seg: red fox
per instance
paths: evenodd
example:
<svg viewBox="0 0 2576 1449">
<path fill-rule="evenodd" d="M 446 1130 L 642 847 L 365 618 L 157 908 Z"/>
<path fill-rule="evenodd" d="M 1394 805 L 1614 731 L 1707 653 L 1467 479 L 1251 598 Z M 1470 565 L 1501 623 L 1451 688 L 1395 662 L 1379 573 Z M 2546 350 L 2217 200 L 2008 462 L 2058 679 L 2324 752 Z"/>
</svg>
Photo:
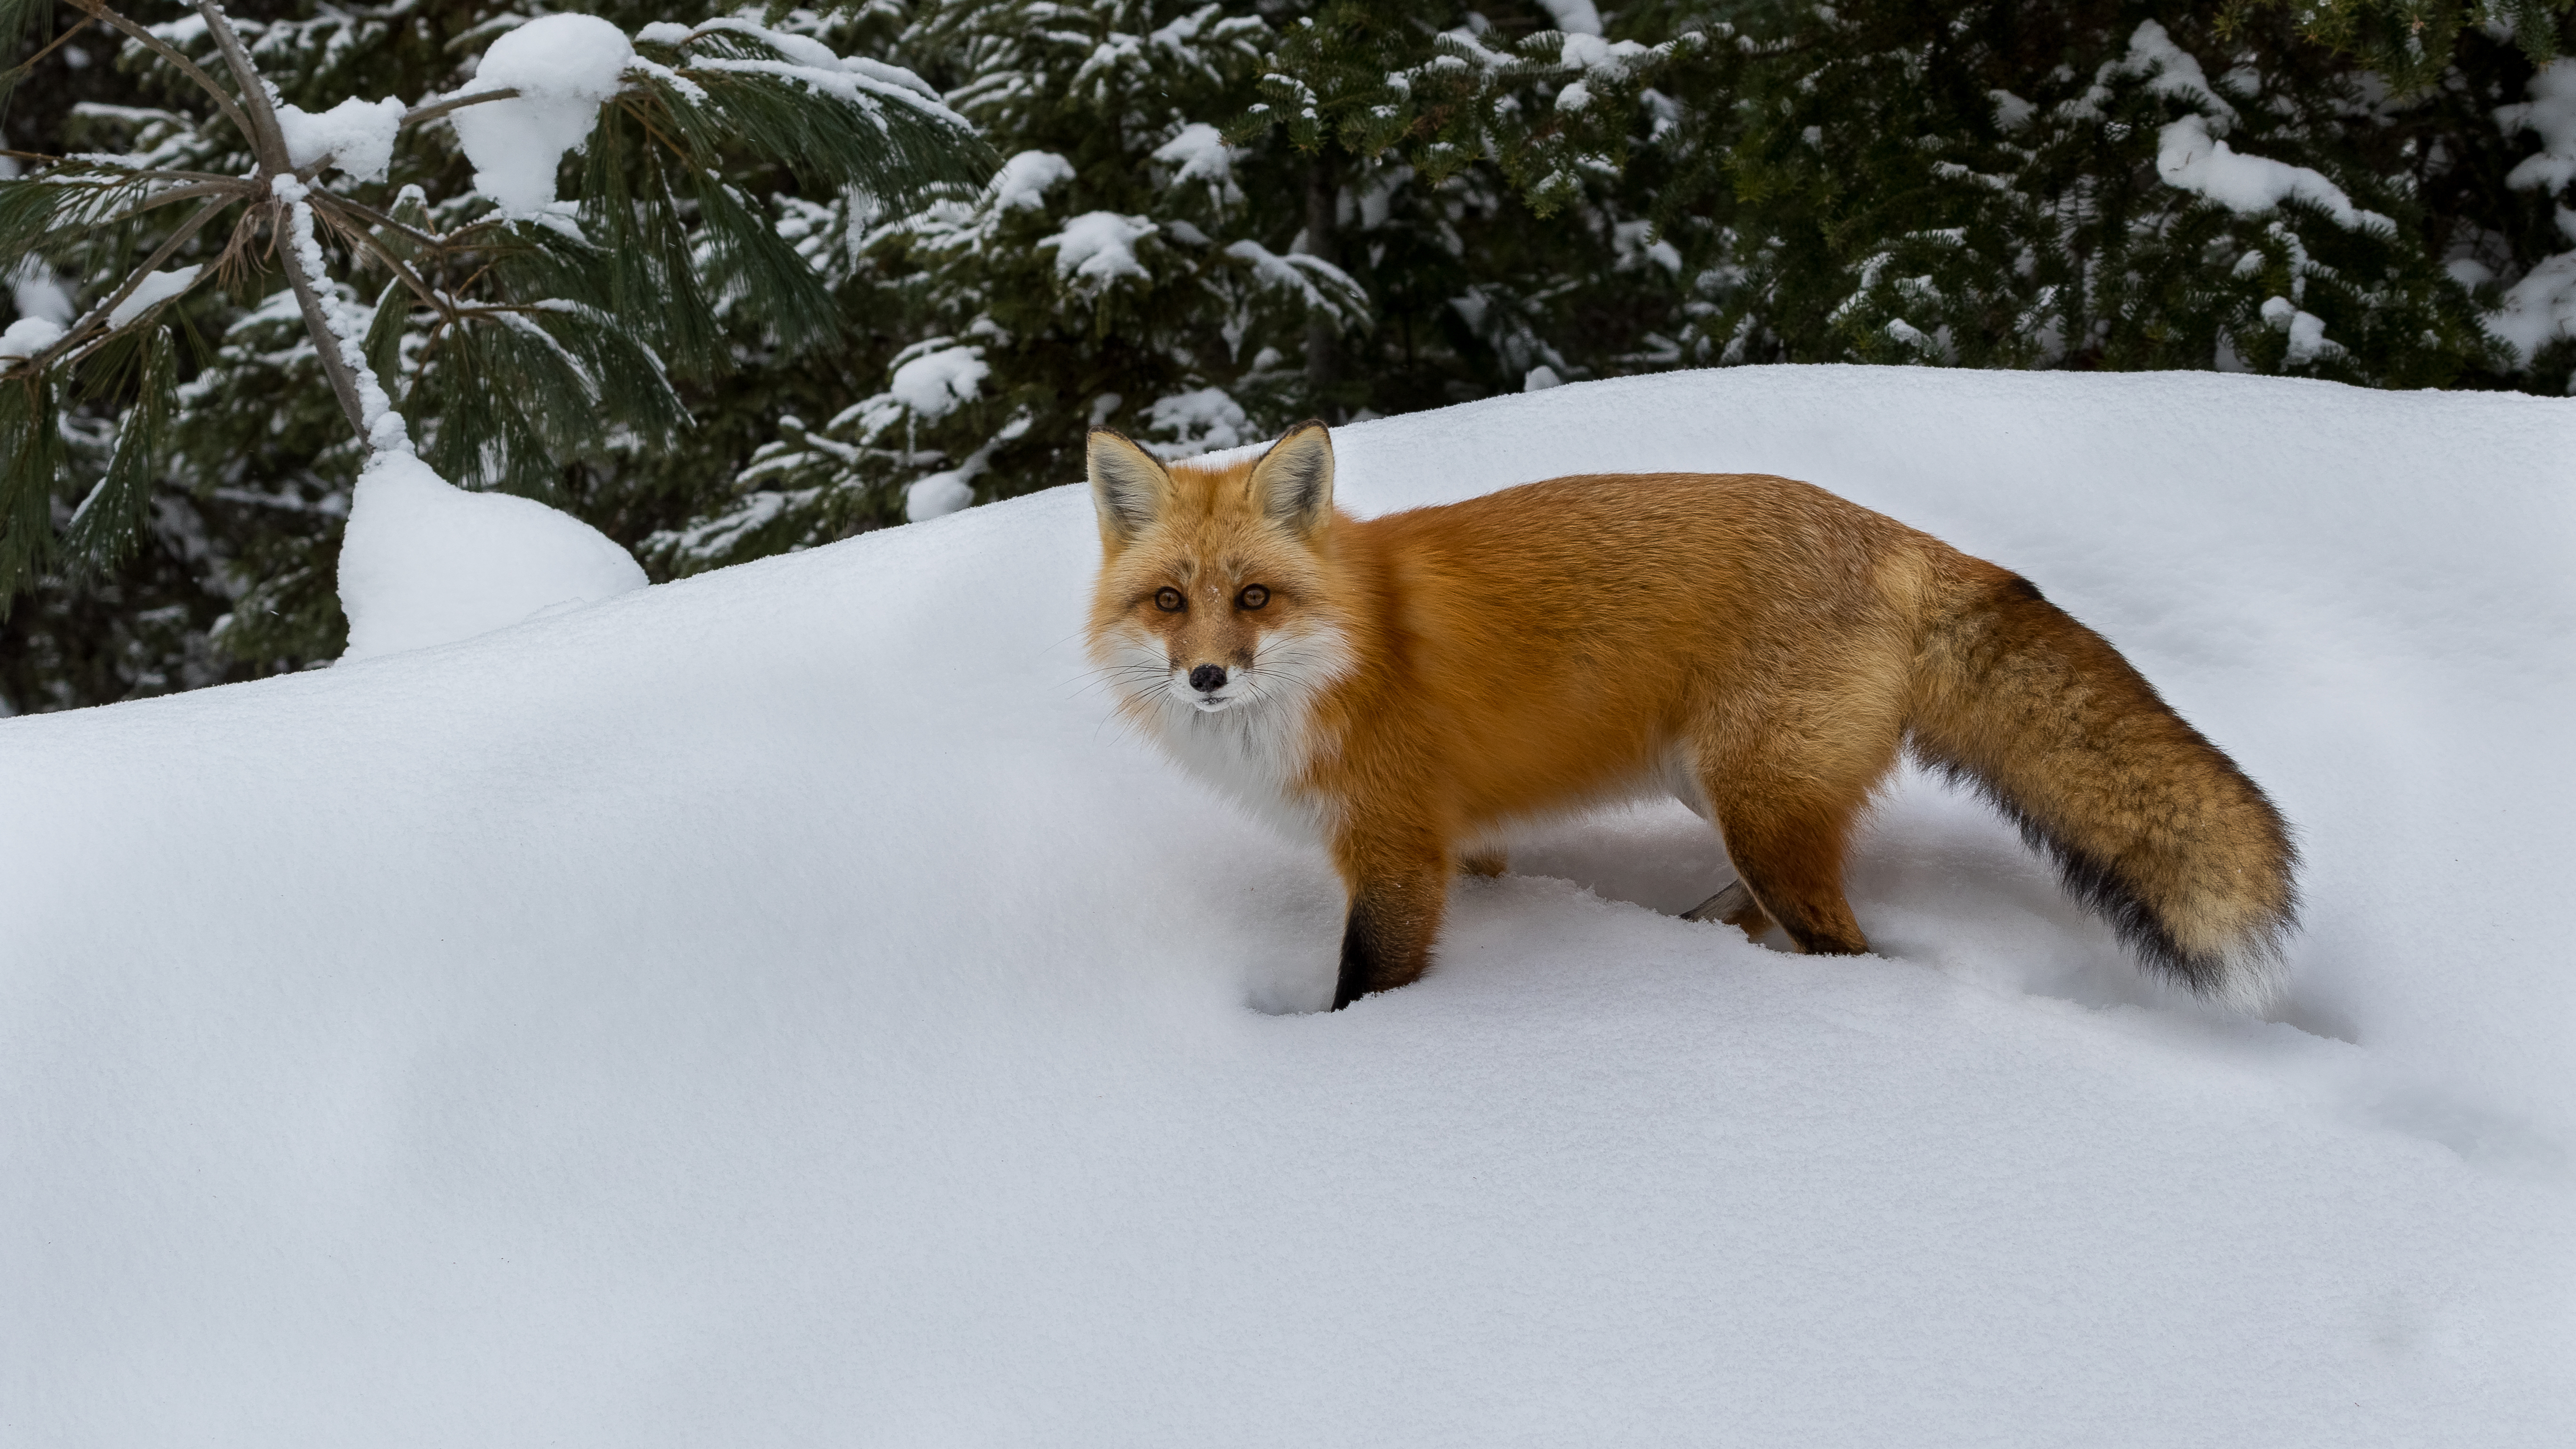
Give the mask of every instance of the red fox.
<svg viewBox="0 0 2576 1449">
<path fill-rule="evenodd" d="M 1263 814 L 1322 839 L 1350 896 L 1333 1007 L 1416 980 L 1429 965 L 1453 869 L 1499 874 L 1501 836 L 1515 823 L 1666 791 L 1713 823 L 1739 880 L 1690 913 L 1762 936 L 1775 922 L 1804 953 L 1863 953 L 1869 948 L 1841 889 L 1844 855 L 1859 815 L 1902 751 L 1985 794 L 2153 971 L 2199 994 L 2251 1009 L 2272 997 L 2284 938 L 2296 928 L 2296 853 L 2288 826 L 2261 790 L 2188 723 L 2109 644 L 2012 573 L 1811 485 L 1772 476 L 1682 474 L 1573 476 L 1363 521 L 1337 511 L 1329 430 L 1309 421 L 1248 463 L 1167 465 L 1107 428 L 1088 435 L 1088 468 L 1103 549 L 1088 647 L 1130 716 L 1186 768 Z"/>
</svg>

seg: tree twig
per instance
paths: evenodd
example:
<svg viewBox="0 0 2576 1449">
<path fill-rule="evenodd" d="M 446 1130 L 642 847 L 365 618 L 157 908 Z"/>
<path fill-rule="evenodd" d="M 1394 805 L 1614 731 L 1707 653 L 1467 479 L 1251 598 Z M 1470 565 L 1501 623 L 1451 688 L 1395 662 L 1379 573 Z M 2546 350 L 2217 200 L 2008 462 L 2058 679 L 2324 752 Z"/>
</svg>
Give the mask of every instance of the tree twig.
<svg viewBox="0 0 2576 1449">
<path fill-rule="evenodd" d="M 400 125 L 406 127 L 426 122 L 467 106 L 520 97 L 521 93 L 517 88 L 500 88 L 455 96 L 413 108 L 402 117 Z"/>
</svg>

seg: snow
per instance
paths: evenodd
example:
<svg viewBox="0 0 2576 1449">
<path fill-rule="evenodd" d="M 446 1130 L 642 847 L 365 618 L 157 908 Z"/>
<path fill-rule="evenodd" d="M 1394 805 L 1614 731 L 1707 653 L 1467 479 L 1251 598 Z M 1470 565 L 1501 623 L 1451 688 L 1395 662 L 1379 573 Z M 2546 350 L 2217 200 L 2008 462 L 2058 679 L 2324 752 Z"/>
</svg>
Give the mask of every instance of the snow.
<svg viewBox="0 0 2576 1449">
<path fill-rule="evenodd" d="M 65 330 L 61 324 L 47 317 L 27 315 L 12 323 L 0 335 L 0 359 L 32 357 L 61 339 Z"/>
<path fill-rule="evenodd" d="M 1592 0 L 1540 0 L 1541 8 L 1547 12 L 1558 30 L 1568 35 L 1600 36 L 1603 32 L 1603 22 Z"/>
<path fill-rule="evenodd" d="M 1158 226 L 1146 217 L 1095 210 L 1068 220 L 1059 232 L 1037 243 L 1038 247 L 1056 249 L 1056 273 L 1084 291 L 1098 291 L 1124 275 L 1144 279 L 1148 273 L 1133 252 L 1134 243 L 1157 232 Z"/>
<path fill-rule="evenodd" d="M 647 576 L 627 552 L 587 523 L 527 498 L 455 489 L 407 450 L 374 453 L 356 485 L 339 562 L 339 594 L 350 625 L 344 663 L 461 640 L 644 587 Z"/>
<path fill-rule="evenodd" d="M 317 115 L 288 104 L 277 104 L 275 112 L 288 149 L 290 162 L 300 171 L 330 157 L 333 169 L 360 183 L 385 180 L 399 128 L 407 109 L 403 100 L 392 96 L 372 103 L 352 97 Z"/>
<path fill-rule="evenodd" d="M 1172 138 L 1152 153 L 1154 159 L 1174 168 L 1168 183 L 1175 186 L 1194 181 L 1208 185 L 1221 204 L 1241 201 L 1241 194 L 1232 181 L 1233 153 L 1214 126 L 1203 122 L 1186 124 Z"/>
<path fill-rule="evenodd" d="M 78 316 L 78 308 L 72 294 L 55 272 L 40 256 L 23 257 L 8 274 L 14 308 L 22 318 L 37 318 L 67 326 Z"/>
<path fill-rule="evenodd" d="M 2347 229 L 2385 232 L 2394 226 L 2386 216 L 2353 207 L 2347 194 L 2316 170 L 2235 152 L 2225 141 L 2212 139 L 2206 120 L 2198 115 L 2181 118 L 2161 128 L 2157 169 L 2166 184 L 2203 195 L 2241 214 L 2260 214 L 2294 198 L 2318 207 Z"/>
<path fill-rule="evenodd" d="M 979 346 L 953 346 L 936 349 L 905 361 L 893 371 L 887 392 L 924 421 L 936 421 L 976 397 L 989 369 Z"/>
<path fill-rule="evenodd" d="M 1146 444 L 1159 456 L 1171 461 L 1217 450 L 1265 443 L 1241 405 L 1222 388 L 1206 387 L 1157 398 L 1146 411 L 1150 430 L 1167 438 Z"/>
<path fill-rule="evenodd" d="M 1850 887 L 1877 957 L 1799 959 L 1675 917 L 1724 877 L 1716 841 L 1676 805 L 1564 821 L 1515 844 L 1512 876 L 1460 883 L 1433 974 L 1340 1014 L 1294 1015 L 1329 991 L 1343 904 L 1323 855 L 1247 822 L 1122 732 L 1079 651 L 1097 543 L 1088 499 L 1073 487 L 645 590 L 435 651 L 0 725 L 0 1155 L 0 1404 L 25 1443 L 706 1445 L 2176 1444 L 2556 1446 L 2576 1440 L 2576 996 L 2571 667 L 2574 401 L 2223 377 L 1751 367 L 1568 386 L 1338 430 L 1341 501 L 1369 514 L 1574 470 L 1757 469 L 1810 478 L 2018 570 L 2119 647 L 2273 793 L 2303 832 L 2308 906 L 2288 1003 L 2268 1022 L 2211 1014 L 2149 986 L 1984 806 L 1916 776 L 1897 782 L 1855 852 Z M 396 537 L 401 465 L 381 465 L 351 527 L 355 552 Z"/>
<path fill-rule="evenodd" d="M 2324 319 L 2298 308 L 2289 298 L 2274 296 L 2265 300 L 2260 309 L 2262 319 L 2274 329 L 2289 334 L 2285 360 L 2291 366 L 2303 365 L 2315 360 L 2340 354 L 2345 349 L 2326 337 Z"/>
<path fill-rule="evenodd" d="M 2117 67 L 2121 73 L 2149 78 L 2148 91 L 2192 104 L 2225 126 L 2237 116 L 2234 106 L 2215 92 L 2198 60 L 2172 42 L 2169 32 L 2158 22 L 2150 20 L 2142 22 L 2132 34 L 2129 50 Z M 2015 123 L 2006 121 L 2008 130 Z"/>
<path fill-rule="evenodd" d="M 107 323 L 111 329 L 123 327 L 149 309 L 183 293 L 195 283 L 203 265 L 191 265 L 179 269 L 155 271 L 142 278 L 133 291 L 109 311 Z"/>
<path fill-rule="evenodd" d="M 2506 177 L 2508 187 L 2558 189 L 2576 180 L 2576 59 L 2560 58 L 2541 68 L 2528 83 L 2529 102 L 2499 107 L 2494 114 L 2498 127 L 2508 135 L 2527 129 L 2538 134 L 2543 150 L 2520 161 Z"/>
<path fill-rule="evenodd" d="M 2547 257 L 2504 293 L 2499 310 L 2483 316 L 2488 331 L 2514 348 L 2525 366 L 2537 351 L 2560 337 L 2576 336 L 2576 250 Z"/>
<path fill-rule="evenodd" d="M 507 216 L 531 218 L 556 201 L 556 175 L 565 153 L 582 145 L 595 127 L 600 107 L 617 94 L 635 54 L 625 34 L 608 21 L 580 13 L 541 16 L 498 37 L 485 52 L 466 94 L 516 88 L 518 97 L 466 106 L 448 116 L 476 172 L 474 189 L 495 201 Z"/>
<path fill-rule="evenodd" d="M 1075 170 L 1067 159 L 1057 154 L 1038 151 L 1024 151 L 1011 156 L 997 172 L 992 182 L 992 207 L 997 212 L 1025 209 L 1043 209 L 1045 192 L 1054 186 L 1074 178 Z"/>
</svg>

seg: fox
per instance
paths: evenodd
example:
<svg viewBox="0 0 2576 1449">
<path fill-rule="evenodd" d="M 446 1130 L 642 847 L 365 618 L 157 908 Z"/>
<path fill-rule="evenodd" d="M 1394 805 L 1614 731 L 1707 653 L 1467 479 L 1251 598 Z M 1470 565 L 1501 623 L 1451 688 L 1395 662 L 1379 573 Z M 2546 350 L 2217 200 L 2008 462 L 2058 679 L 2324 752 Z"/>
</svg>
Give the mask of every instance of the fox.
<svg viewBox="0 0 2576 1449">
<path fill-rule="evenodd" d="M 1337 508 L 1331 430 L 1310 420 L 1247 461 L 1167 463 L 1107 427 L 1088 433 L 1085 462 L 1102 547 L 1086 642 L 1119 710 L 1183 769 L 1268 821 L 1325 846 L 1348 897 L 1332 1010 L 1418 980 L 1431 964 L 1453 874 L 1501 875 L 1512 830 L 1609 803 L 1670 794 L 1714 826 L 1735 879 L 1685 916 L 1732 925 L 1757 942 L 1776 925 L 1799 953 L 1849 955 L 1870 951 L 1842 887 L 1845 858 L 1869 804 L 1905 756 L 1990 800 L 2152 975 L 2219 1004 L 2258 1011 L 2278 995 L 2285 944 L 2298 927 L 2297 852 L 2290 826 L 2259 786 L 2171 708 L 2126 658 L 2019 575 L 1811 484 L 1762 474 L 1604 474 L 1564 477 L 1362 520 Z"/>
</svg>

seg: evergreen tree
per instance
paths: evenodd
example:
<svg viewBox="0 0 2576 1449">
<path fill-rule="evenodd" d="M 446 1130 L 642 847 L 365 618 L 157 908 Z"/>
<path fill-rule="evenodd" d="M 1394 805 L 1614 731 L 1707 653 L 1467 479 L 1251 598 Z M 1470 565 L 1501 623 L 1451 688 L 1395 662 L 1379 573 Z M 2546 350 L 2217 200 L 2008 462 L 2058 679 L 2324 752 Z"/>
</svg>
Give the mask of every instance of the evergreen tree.
<svg viewBox="0 0 2576 1449">
<path fill-rule="evenodd" d="M 733 18 L 623 30 L 592 18 L 437 12 L 408 4 L 239 23 L 211 4 L 157 27 L 85 0 L 80 21 L 11 74 L 14 79 L 94 25 L 116 33 L 166 104 L 77 110 L 66 129 L 116 146 L 17 158 L 35 169 L 0 183 L 0 254 L 35 258 L 61 275 L 116 279 L 71 317 L 21 316 L 0 345 L 0 605 L 47 569 L 105 570 L 151 528 L 195 521 L 154 501 L 175 486 L 197 505 L 239 504 L 315 521 L 307 531 L 260 529 L 233 559 L 236 609 L 210 633 L 234 653 L 336 653 L 327 560 L 352 474 L 369 451 L 415 447 L 450 479 L 560 501 L 568 465 L 622 442 L 651 448 L 689 422 L 673 380 L 707 379 L 734 360 L 718 313 L 790 355 L 833 340 L 824 284 L 730 177 L 752 169 L 784 173 L 812 192 L 858 191 L 896 207 L 929 187 L 978 181 L 989 167 L 970 129 L 913 76 L 869 60 L 845 60 L 805 35 Z M 453 80 L 459 42 L 489 47 L 478 81 L 416 103 L 365 99 L 420 71 L 426 54 Z M 0 0 L 0 35 L 14 37 L 52 12 L 37 0 Z M 580 202 L 557 201 L 559 151 L 580 150 Z M 78 409 L 115 412 L 112 442 Z M 365 293 L 343 276 L 374 273 Z"/>
</svg>

